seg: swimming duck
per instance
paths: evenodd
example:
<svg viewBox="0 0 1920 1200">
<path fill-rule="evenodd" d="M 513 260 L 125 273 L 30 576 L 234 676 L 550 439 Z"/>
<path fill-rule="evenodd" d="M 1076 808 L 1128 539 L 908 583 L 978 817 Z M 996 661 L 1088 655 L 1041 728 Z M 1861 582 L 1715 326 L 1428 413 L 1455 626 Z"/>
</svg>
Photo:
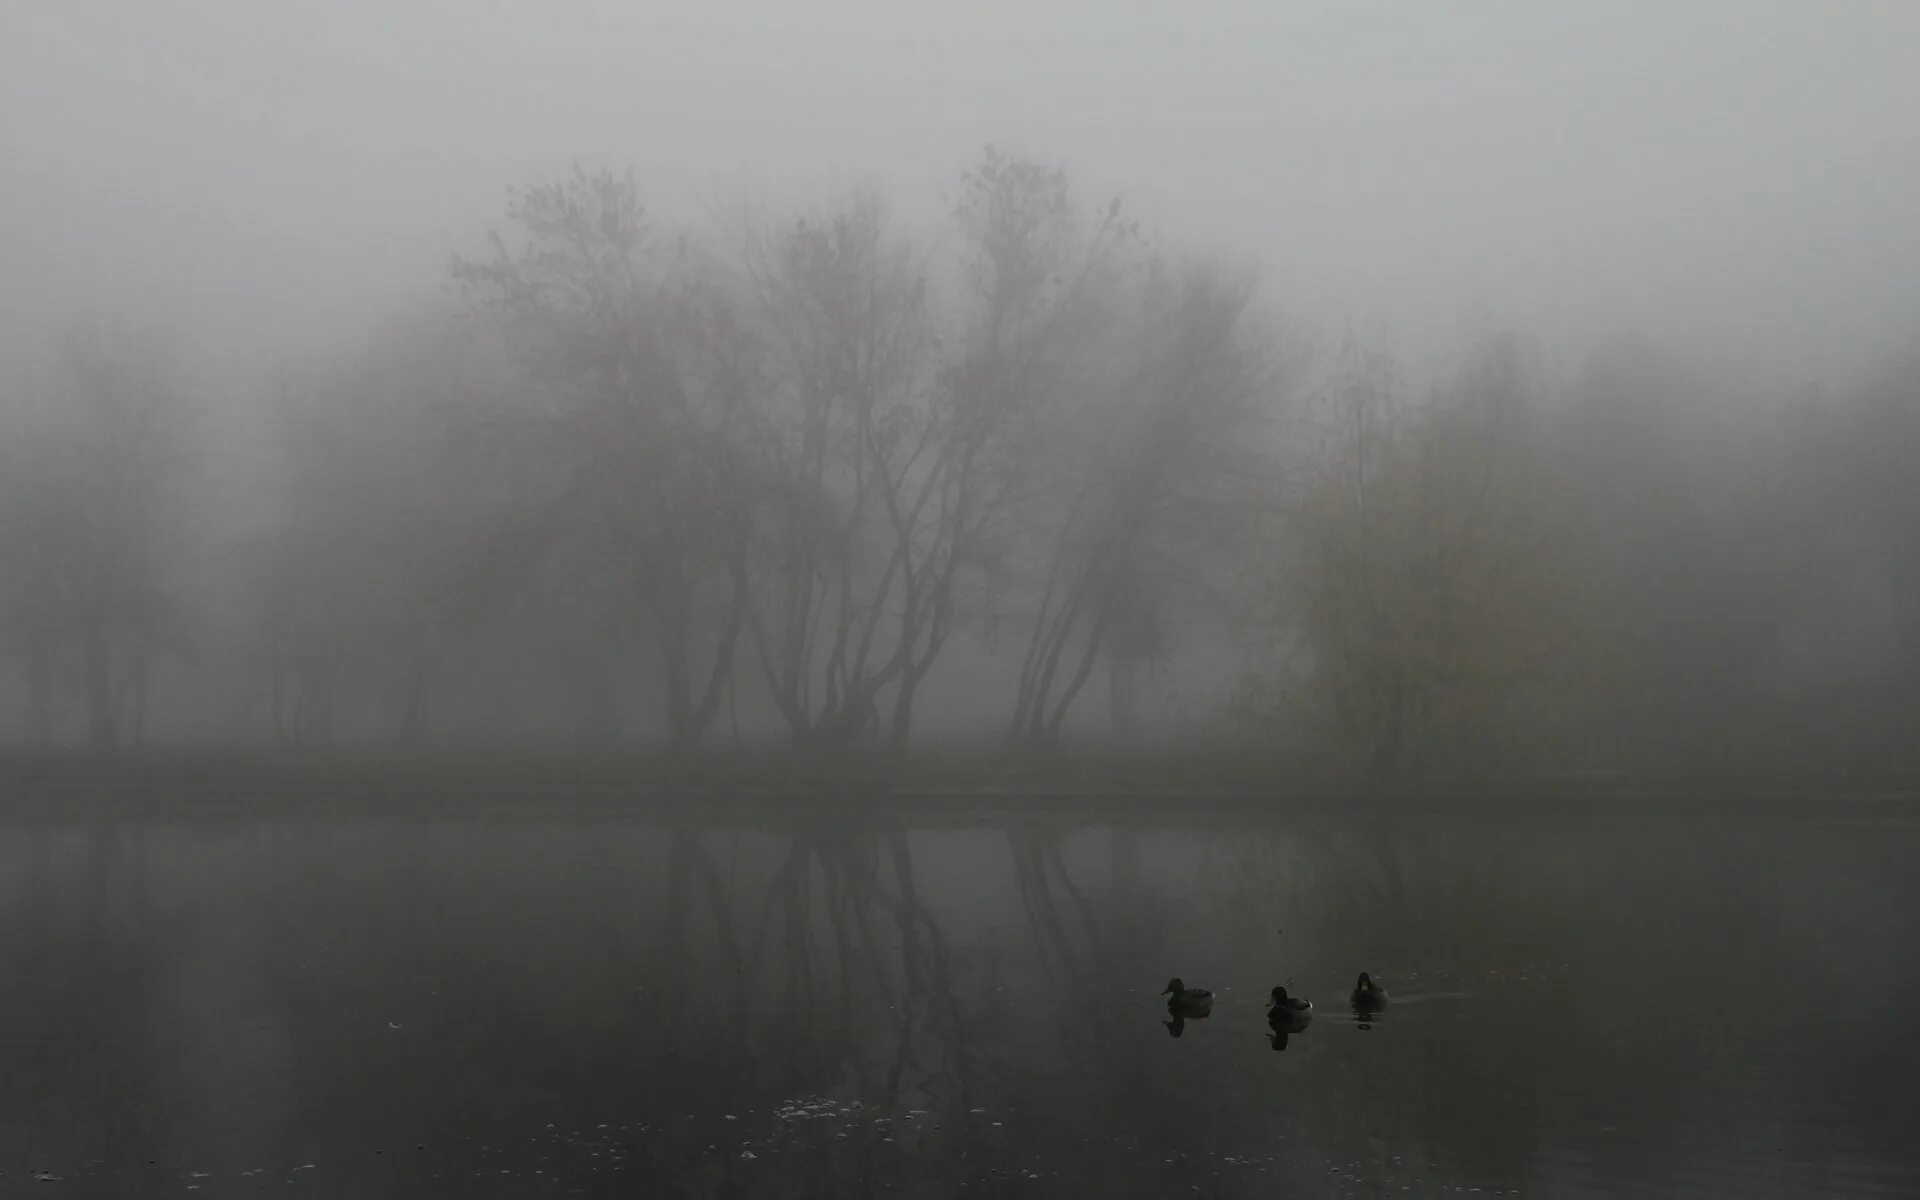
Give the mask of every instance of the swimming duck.
<svg viewBox="0 0 1920 1200">
<path fill-rule="evenodd" d="M 1196 988 L 1186 988 L 1179 977 L 1171 979 L 1162 994 L 1169 996 L 1168 1005 L 1169 1012 L 1182 1017 L 1201 1018 L 1210 1014 L 1213 997 L 1211 990 Z"/>
<path fill-rule="evenodd" d="M 1384 1006 L 1388 998 L 1386 989 L 1372 980 L 1367 972 L 1361 972 L 1350 996 L 1351 1004 L 1357 1008 L 1372 1009 Z"/>
<path fill-rule="evenodd" d="M 1290 997 L 1284 987 L 1276 986 L 1271 990 L 1270 1010 L 1268 1016 L 1269 1024 L 1277 1028 L 1284 1026 L 1301 1024 L 1311 1019 L 1313 1004 L 1305 999 Z"/>
</svg>

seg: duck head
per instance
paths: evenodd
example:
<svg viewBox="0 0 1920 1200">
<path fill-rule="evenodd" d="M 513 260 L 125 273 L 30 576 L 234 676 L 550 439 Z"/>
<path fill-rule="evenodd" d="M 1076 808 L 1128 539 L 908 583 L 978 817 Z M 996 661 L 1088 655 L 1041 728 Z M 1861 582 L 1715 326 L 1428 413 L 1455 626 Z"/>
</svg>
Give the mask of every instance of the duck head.
<svg viewBox="0 0 1920 1200">
<path fill-rule="evenodd" d="M 1182 980 L 1178 977 L 1174 977 L 1169 982 L 1165 990 L 1161 994 L 1165 995 L 1168 994 L 1178 995 L 1182 993 L 1186 990 Z"/>
<path fill-rule="evenodd" d="M 1355 990 L 1361 992 L 1371 992 L 1374 986 L 1367 972 L 1361 972 L 1358 977 Z"/>
<path fill-rule="evenodd" d="M 1284 1005 L 1289 999 L 1286 989 L 1282 986 L 1276 986 L 1271 991 L 1270 1005 Z"/>
</svg>

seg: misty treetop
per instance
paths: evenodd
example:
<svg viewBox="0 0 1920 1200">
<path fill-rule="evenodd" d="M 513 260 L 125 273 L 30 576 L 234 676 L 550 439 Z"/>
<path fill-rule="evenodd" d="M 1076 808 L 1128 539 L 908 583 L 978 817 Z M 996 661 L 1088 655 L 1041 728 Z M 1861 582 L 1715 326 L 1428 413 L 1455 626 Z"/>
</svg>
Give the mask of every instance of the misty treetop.
<svg viewBox="0 0 1920 1200">
<path fill-rule="evenodd" d="M 1825 754 L 1867 770 L 1911 770 L 1920 684 L 1920 357 L 1889 362 L 1843 393 L 1789 403 L 1739 392 L 1653 344 L 1613 343 L 1561 376 L 1523 335 L 1485 335 L 1417 397 L 1390 355 L 1353 339 L 1322 346 L 1276 315 L 1250 265 L 1150 236 L 1118 200 L 1082 196 L 1058 167 L 990 149 L 959 177 L 945 221 L 917 229 L 869 190 L 785 211 L 675 225 L 650 212 L 634 176 L 586 169 L 515 192 L 497 228 L 449 266 L 458 301 L 391 324 L 364 347 L 260 380 L 258 437 L 211 429 L 167 340 L 131 322 L 79 321 L 38 374 L 16 373 L 0 434 L 0 652 L 19 680 L 7 705 L 21 746 L 197 744 L 320 748 L 473 744 L 691 749 L 772 743 L 826 750 L 966 742 L 1035 750 L 1099 739 L 1270 755 L 1275 768 L 1412 771 L 1758 764 Z"/>
</svg>

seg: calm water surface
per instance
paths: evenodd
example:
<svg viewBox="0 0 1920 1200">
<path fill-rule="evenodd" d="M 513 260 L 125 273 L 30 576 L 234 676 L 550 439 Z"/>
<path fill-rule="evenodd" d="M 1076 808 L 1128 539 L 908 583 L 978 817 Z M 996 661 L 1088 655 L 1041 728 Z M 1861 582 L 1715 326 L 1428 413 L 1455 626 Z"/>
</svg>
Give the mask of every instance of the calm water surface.
<svg viewBox="0 0 1920 1200">
<path fill-rule="evenodd" d="M 35 819 L 0 825 L 0 1196 L 892 1196 L 1913 1195 L 1920 1192 L 1915 1086 L 1920 1083 L 1920 829 L 1899 821 L 1549 818 L 947 821 L 933 828 L 881 817 L 679 824 L 660 818 L 177 819 L 102 826 Z M 1219 993 L 1213 1015 L 1170 1035 L 1160 991 L 1171 974 Z M 1281 1041 L 1269 1035 L 1261 1000 L 1277 982 L 1316 1002 L 1314 1022 Z M 1362 968 L 1392 989 L 1386 1012 L 1362 1025 L 1343 1001 Z"/>
</svg>

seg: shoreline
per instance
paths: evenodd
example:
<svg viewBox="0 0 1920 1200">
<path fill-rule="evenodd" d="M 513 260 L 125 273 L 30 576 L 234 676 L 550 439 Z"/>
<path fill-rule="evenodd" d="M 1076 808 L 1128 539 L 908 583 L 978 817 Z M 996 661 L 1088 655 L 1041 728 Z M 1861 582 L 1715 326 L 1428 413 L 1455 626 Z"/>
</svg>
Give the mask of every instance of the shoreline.
<svg viewBox="0 0 1920 1200">
<path fill-rule="evenodd" d="M 372 758 L 148 754 L 116 756 L 0 756 L 0 819 L 15 815 L 376 815 L 679 816 L 693 810 L 711 815 L 968 817 L 1115 816 L 1152 817 L 1540 815 L 1663 816 L 1713 815 L 1920 818 L 1920 786 L 1903 782 L 1699 773 L 1694 775 L 1526 775 L 1365 785 L 1227 759 L 1212 765 L 1197 757 L 1063 757 L 1050 760 L 970 758 L 886 760 L 861 756 L 828 760 L 795 755 L 690 758 L 478 755 L 470 758 Z"/>
</svg>

